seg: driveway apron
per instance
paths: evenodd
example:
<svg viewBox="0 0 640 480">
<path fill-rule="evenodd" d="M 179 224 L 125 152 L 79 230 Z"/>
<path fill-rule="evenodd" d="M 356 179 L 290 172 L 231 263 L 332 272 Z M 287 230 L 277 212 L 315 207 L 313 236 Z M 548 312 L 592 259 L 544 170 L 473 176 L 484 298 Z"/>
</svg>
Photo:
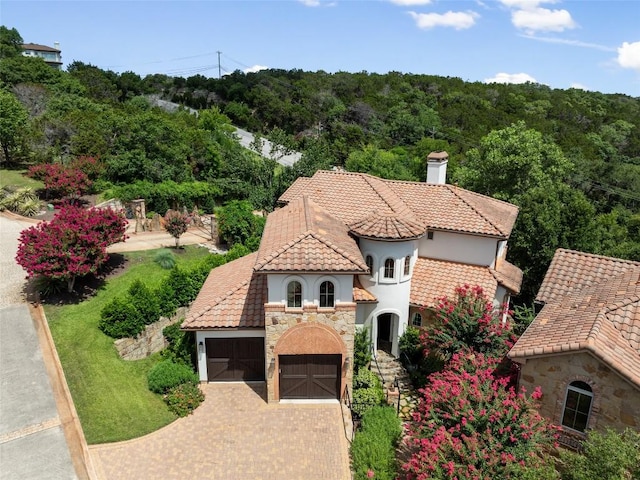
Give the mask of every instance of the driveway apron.
<svg viewBox="0 0 640 480">
<path fill-rule="evenodd" d="M 351 478 L 349 464 L 348 446 L 343 425 L 340 404 L 282 404 L 270 405 L 265 402 L 265 384 L 212 383 L 200 385 L 206 396 L 205 402 L 191 415 L 178 420 L 160 430 L 141 438 L 112 444 L 95 445 L 89 447 L 94 466 L 104 480 L 147 479 L 174 479 L 197 478 L 217 480 L 346 480 Z"/>
</svg>

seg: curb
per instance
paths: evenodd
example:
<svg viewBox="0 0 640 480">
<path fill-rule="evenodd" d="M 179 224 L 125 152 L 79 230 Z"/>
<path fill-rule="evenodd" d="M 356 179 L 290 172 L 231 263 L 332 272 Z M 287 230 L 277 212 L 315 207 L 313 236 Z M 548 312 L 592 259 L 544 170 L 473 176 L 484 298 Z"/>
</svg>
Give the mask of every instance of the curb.
<svg viewBox="0 0 640 480">
<path fill-rule="evenodd" d="M 80 480 L 98 480 L 99 478 L 94 468 L 89 451 L 74 403 L 67 384 L 66 380 L 48 324 L 45 313 L 40 303 L 29 303 L 28 306 L 33 320 L 45 363 L 46 370 L 50 380 L 62 427 L 68 445 L 74 468 Z"/>
</svg>

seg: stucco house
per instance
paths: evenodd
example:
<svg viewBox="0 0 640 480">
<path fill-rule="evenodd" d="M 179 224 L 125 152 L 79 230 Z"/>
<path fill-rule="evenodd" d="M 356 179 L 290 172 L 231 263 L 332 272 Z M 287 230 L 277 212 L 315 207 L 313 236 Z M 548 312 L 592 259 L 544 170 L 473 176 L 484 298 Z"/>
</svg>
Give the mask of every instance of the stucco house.
<svg viewBox="0 0 640 480">
<path fill-rule="evenodd" d="M 552 260 L 536 299 L 543 306 L 530 326 L 511 349 L 508 357 L 521 364 L 520 382 L 529 392 L 536 386 L 541 386 L 543 394 L 540 413 L 562 428 L 567 435 L 581 438 L 588 429 L 602 429 L 606 427 L 622 430 L 626 427 L 640 428 L 640 263 L 563 249 L 558 249 Z"/>
<path fill-rule="evenodd" d="M 22 45 L 23 52 L 23 56 L 32 57 L 40 57 L 50 66 L 59 70 L 62 68 L 62 62 L 60 46 L 59 42 L 55 42 L 53 47 L 31 43 L 26 43 Z"/>
<path fill-rule="evenodd" d="M 317 171 L 312 178 L 298 178 L 280 198 L 281 207 L 268 216 L 259 251 L 212 270 L 181 327 L 196 332 L 200 381 L 266 381 L 269 402 L 291 399 L 340 399 L 352 380 L 353 340 L 356 328 L 369 328 L 373 349 L 398 355 L 398 340 L 409 324 L 420 325 L 424 311 L 435 306 L 437 297 L 454 296 L 455 288 L 465 283 L 481 285 L 496 306 L 509 301 L 510 295 L 519 292 L 523 272 L 506 261 L 507 242 L 519 211 L 515 206 L 444 183 L 448 156 L 438 151 L 427 158 L 427 182 L 388 181 L 365 174 L 340 171 Z"/>
</svg>

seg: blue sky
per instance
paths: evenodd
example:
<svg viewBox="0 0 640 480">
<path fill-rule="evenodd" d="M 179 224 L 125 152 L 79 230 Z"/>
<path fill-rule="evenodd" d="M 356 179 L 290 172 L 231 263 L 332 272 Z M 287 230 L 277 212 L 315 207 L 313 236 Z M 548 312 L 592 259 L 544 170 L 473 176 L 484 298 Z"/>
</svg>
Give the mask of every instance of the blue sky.
<svg viewBox="0 0 640 480">
<path fill-rule="evenodd" d="M 0 22 L 19 31 L 25 41 L 52 46 L 59 41 L 65 66 L 74 59 L 119 72 L 130 70 L 143 76 L 150 73 L 189 76 L 198 73 L 212 77 L 218 77 L 218 50 L 222 72 L 265 68 L 384 73 L 389 71 L 459 77 L 466 81 L 536 82 L 555 88 L 582 88 L 594 91 L 640 96 L 640 0 L 575 0 L 571 1 L 509 0 L 234 0 L 164 1 L 140 0 L 118 1 L 57 1 L 1 0 L 0 5 Z"/>
</svg>

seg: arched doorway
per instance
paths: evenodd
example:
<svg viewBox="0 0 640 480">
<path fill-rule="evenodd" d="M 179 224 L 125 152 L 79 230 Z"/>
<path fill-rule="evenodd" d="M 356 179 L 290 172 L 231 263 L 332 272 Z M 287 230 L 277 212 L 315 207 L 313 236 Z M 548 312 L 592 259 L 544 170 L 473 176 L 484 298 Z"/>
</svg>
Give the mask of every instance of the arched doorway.
<svg viewBox="0 0 640 480">
<path fill-rule="evenodd" d="M 390 354 L 392 353 L 394 329 L 393 324 L 394 315 L 391 313 L 384 313 L 377 316 L 377 325 L 376 346 L 378 350 L 382 350 Z"/>
</svg>

